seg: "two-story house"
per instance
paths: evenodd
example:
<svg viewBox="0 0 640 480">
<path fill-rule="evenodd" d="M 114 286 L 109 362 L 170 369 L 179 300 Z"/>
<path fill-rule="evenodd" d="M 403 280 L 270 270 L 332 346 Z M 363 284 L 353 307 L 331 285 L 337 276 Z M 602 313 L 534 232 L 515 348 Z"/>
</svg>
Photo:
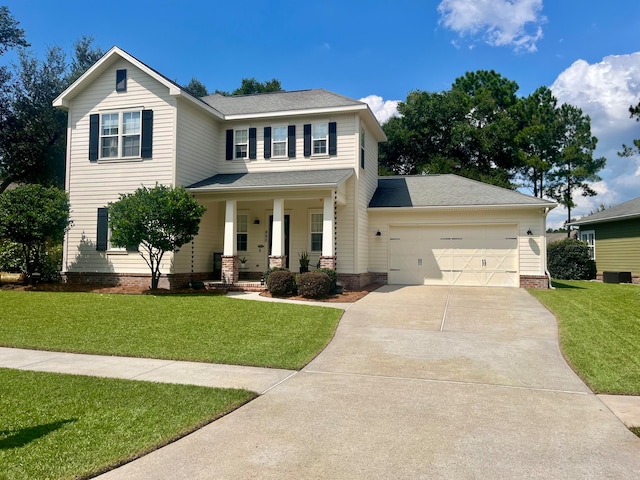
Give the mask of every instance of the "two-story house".
<svg viewBox="0 0 640 480">
<path fill-rule="evenodd" d="M 68 281 L 148 284 L 148 266 L 137 252 L 110 246 L 107 204 L 143 185 L 184 185 L 206 208 L 197 238 L 178 252 L 165 255 L 162 267 L 164 286 L 217 277 L 228 283 L 237 283 L 241 276 L 258 275 L 270 266 L 287 266 L 297 271 L 299 256 L 307 251 L 313 265 L 336 269 L 341 283 L 354 288 L 373 281 L 408 284 L 506 285 L 547 285 L 545 233 L 546 215 L 553 203 L 452 175 L 378 178 L 378 144 L 386 137 L 367 104 L 320 89 L 233 97 L 214 95 L 199 99 L 116 46 L 55 100 L 53 105 L 68 111 L 66 185 L 70 198 L 73 224 L 64 241 L 63 273 Z"/>
</svg>

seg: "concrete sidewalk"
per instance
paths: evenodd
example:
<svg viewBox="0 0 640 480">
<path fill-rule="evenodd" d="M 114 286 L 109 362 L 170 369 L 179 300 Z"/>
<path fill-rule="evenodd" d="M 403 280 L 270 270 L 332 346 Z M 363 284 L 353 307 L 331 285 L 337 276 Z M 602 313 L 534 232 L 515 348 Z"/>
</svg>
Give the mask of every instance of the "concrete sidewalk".
<svg viewBox="0 0 640 480">
<path fill-rule="evenodd" d="M 0 347 L 0 367 L 47 372 L 74 374 L 168 383 L 186 384 L 222 388 L 237 388 L 249 390 L 262 394 L 298 372 L 286 370 L 192 362 L 124 357 L 91 355 L 7 348 Z"/>
</svg>

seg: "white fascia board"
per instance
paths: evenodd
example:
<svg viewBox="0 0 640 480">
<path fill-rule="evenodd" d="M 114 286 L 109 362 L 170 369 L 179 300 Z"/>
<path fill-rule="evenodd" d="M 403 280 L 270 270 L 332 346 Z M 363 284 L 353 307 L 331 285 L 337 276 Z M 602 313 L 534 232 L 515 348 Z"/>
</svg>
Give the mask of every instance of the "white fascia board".
<svg viewBox="0 0 640 480">
<path fill-rule="evenodd" d="M 325 189 L 329 188 L 334 189 L 337 187 L 336 183 L 319 183 L 317 184 L 307 184 L 303 185 L 297 184 L 272 186 L 274 185 L 254 186 L 232 187 L 205 187 L 187 188 L 186 190 L 192 193 L 213 193 L 236 192 L 271 191 L 277 191 L 281 190 L 292 191 L 298 190 L 299 191 L 304 191 L 312 189 Z"/>
</svg>

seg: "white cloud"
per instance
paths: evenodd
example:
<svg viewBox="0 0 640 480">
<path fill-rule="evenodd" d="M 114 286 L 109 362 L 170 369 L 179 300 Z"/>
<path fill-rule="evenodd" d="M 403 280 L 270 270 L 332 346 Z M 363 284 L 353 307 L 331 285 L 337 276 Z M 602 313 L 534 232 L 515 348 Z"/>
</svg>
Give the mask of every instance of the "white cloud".
<svg viewBox="0 0 640 480">
<path fill-rule="evenodd" d="M 440 24 L 462 36 L 479 37 L 488 44 L 494 46 L 511 46 L 517 51 L 537 51 L 536 42 L 543 37 L 541 24 L 546 23 L 546 19 L 541 13 L 543 5 L 542 0 L 442 0 L 438 7 L 438 11 L 441 15 Z"/>
<path fill-rule="evenodd" d="M 603 203 L 608 206 L 618 204 L 638 196 L 640 189 L 640 155 L 629 158 L 620 158 L 617 154 L 623 143 L 630 144 L 634 138 L 640 138 L 640 124 L 629 117 L 629 106 L 637 104 L 640 98 L 640 51 L 632 54 L 607 56 L 599 63 L 590 64 L 583 60 L 578 60 L 560 74 L 550 88 L 561 103 L 569 103 L 580 108 L 591 117 L 592 132 L 599 140 L 595 155 L 607 157 L 607 165 L 600 174 L 604 180 L 594 185 L 599 196 L 587 197 L 576 196 L 577 205 L 574 217 L 580 217 L 587 214 Z M 549 216 L 549 221 L 559 213 L 566 212 L 560 207 Z"/>
<path fill-rule="evenodd" d="M 380 124 L 383 124 L 391 118 L 400 116 L 397 108 L 399 100 L 385 100 L 381 97 L 377 95 L 371 95 L 360 99 L 360 101 L 368 104 Z"/>
</svg>

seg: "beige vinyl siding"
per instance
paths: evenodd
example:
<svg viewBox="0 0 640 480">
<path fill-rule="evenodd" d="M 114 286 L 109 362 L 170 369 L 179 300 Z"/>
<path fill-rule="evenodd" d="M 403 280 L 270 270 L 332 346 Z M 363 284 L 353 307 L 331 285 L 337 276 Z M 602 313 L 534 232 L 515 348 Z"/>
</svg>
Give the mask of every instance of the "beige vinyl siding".
<svg viewBox="0 0 640 480">
<path fill-rule="evenodd" d="M 66 237 L 66 246 L 63 271 L 137 273 L 148 273 L 148 267 L 138 253 L 100 252 L 95 251 L 97 223 L 97 209 L 117 200 L 120 193 L 128 193 L 143 185 L 154 186 L 156 182 L 163 184 L 171 184 L 174 173 L 174 123 L 175 116 L 174 99 L 170 96 L 167 88 L 124 60 L 117 61 L 84 90 L 73 99 L 69 111 L 69 130 L 68 187 L 73 225 Z M 88 158 L 89 146 L 89 114 L 138 108 L 153 110 L 153 157 L 149 159 L 90 162 Z M 127 69 L 127 92 L 115 93 L 116 69 Z M 167 254 L 160 269 L 164 273 L 170 273 L 172 254 Z"/>
<path fill-rule="evenodd" d="M 357 247 L 357 258 L 355 268 L 355 273 L 363 273 L 369 271 L 369 250 L 370 240 L 369 215 L 367 209 L 377 187 L 378 179 L 378 143 L 373 134 L 368 130 L 363 122 L 358 122 L 357 129 L 358 133 L 356 155 L 358 183 L 357 230 L 357 236 L 356 241 Z M 365 132 L 365 169 L 360 169 L 360 128 L 364 128 Z"/>
<path fill-rule="evenodd" d="M 631 271 L 633 275 L 640 275 L 640 218 L 582 226 L 580 231 L 595 230 L 595 244 L 596 266 L 598 274 L 606 271 Z"/>
<path fill-rule="evenodd" d="M 353 114 L 315 117 L 290 117 L 228 122 L 222 124 L 218 137 L 217 154 L 219 173 L 261 172 L 291 170 L 316 170 L 350 168 L 354 168 L 355 149 L 359 148 L 358 139 L 355 134 Z M 324 155 L 304 157 L 304 125 L 308 124 L 332 122 L 336 121 L 337 137 L 337 156 Z M 264 127 L 290 126 L 296 125 L 296 158 L 264 159 Z M 256 128 L 257 159 L 253 160 L 246 159 L 226 161 L 226 129 L 243 129 Z"/>
<path fill-rule="evenodd" d="M 184 245 L 174 256 L 174 260 L 173 269 L 174 273 L 204 273 L 213 271 L 213 252 L 222 252 L 224 220 L 224 204 L 217 202 L 201 202 L 208 208 L 201 220 L 198 234 L 191 243 Z"/>
<path fill-rule="evenodd" d="M 417 209 L 379 210 L 369 209 L 370 218 L 369 241 L 370 248 L 369 263 L 370 272 L 388 272 L 388 254 L 389 226 L 416 225 L 501 225 L 516 224 L 518 229 L 518 258 L 520 275 L 545 275 L 545 236 L 543 215 L 539 209 L 518 209 L 514 207 L 508 211 L 493 209 L 455 209 L 439 210 Z M 532 230 L 533 235 L 527 235 L 528 229 Z M 379 229 L 382 236 L 375 236 Z"/>
<path fill-rule="evenodd" d="M 187 186 L 217 174 L 217 164 L 216 153 L 219 149 L 219 143 L 224 129 L 220 126 L 220 122 L 209 114 L 191 103 L 183 100 L 178 103 L 176 154 L 177 161 L 176 170 L 176 184 Z"/>
</svg>

